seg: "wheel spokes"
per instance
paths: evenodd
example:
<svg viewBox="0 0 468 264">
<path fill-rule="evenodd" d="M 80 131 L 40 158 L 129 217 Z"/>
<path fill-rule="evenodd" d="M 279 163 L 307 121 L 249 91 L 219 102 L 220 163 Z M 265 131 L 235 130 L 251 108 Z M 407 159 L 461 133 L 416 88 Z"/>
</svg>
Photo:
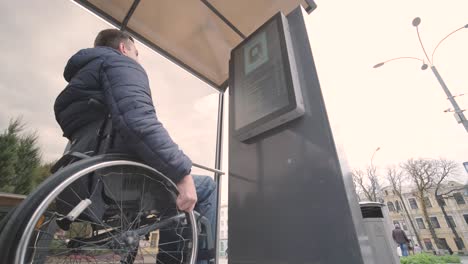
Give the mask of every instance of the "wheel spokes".
<svg viewBox="0 0 468 264">
<path fill-rule="evenodd" d="M 72 209 L 76 207 L 72 203 L 57 195 L 54 201 L 50 203 L 51 207 L 43 214 L 46 220 L 38 226 L 33 237 L 34 243 L 27 247 L 31 252 L 32 263 L 37 263 L 33 260 L 43 261 L 38 263 L 132 263 L 147 263 L 145 259 L 152 259 L 152 263 L 163 263 L 158 258 L 159 253 L 180 264 L 185 263 L 191 241 L 183 231 L 193 229 L 189 227 L 192 223 L 186 218 L 186 214 L 177 210 L 174 199 L 177 195 L 164 182 L 146 174 L 136 173 L 126 177 L 128 173 L 122 169 L 117 172 L 99 174 L 98 171 L 92 174 L 97 177 L 97 184 L 102 184 L 102 189 L 111 201 L 102 218 L 91 206 L 85 209 L 86 213 L 81 215 L 65 230 L 60 229 L 55 222 L 65 217 L 68 212 L 61 212 L 56 208 L 55 203 L 61 203 Z M 78 201 L 88 199 L 97 193 L 98 187 L 93 188 L 89 197 L 85 197 L 71 185 L 66 188 Z M 158 242 L 153 246 L 141 241 L 153 236 L 158 236 L 163 232 L 166 240 Z M 137 196 L 132 188 L 123 184 L 125 180 L 138 182 L 142 182 Z M 108 185 L 109 177 L 114 177 L 113 180 L 121 181 L 121 185 Z M 128 243 L 130 235 L 139 242 Z M 120 191 L 116 191 L 116 186 L 120 187 Z M 161 205 L 165 200 L 167 205 Z M 155 196 L 153 192 L 159 193 Z M 155 197 L 155 201 L 151 200 Z"/>
</svg>

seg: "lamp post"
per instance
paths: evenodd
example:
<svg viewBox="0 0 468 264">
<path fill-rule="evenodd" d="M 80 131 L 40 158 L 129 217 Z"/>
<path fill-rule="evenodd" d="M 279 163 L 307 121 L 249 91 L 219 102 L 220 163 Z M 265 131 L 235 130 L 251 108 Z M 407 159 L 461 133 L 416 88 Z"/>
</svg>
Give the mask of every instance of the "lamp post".
<svg viewBox="0 0 468 264">
<path fill-rule="evenodd" d="M 371 163 L 370 161 L 372 170 L 374 168 L 373 164 L 373 160 L 375 155 L 377 152 L 378 151 L 380 150 L 380 147 L 377 147 L 373 153 L 371 159 Z"/>
<path fill-rule="evenodd" d="M 371 187 L 372 195 L 377 203 L 377 201 L 381 203 L 383 203 L 384 202 L 381 196 L 379 195 L 381 191 L 380 186 L 378 183 L 376 169 L 373 164 L 373 160 L 375 155 L 380 149 L 380 147 L 377 147 L 374 151 L 371 158 L 370 163 L 370 167 L 368 170 L 368 179 L 369 179 L 371 183 Z"/>
<path fill-rule="evenodd" d="M 420 36 L 418 27 L 421 22 L 421 18 L 417 17 L 413 19 L 412 24 L 416 29 L 418 39 L 425 56 L 426 61 L 422 59 L 414 57 L 400 57 L 388 60 L 377 64 L 372 67 L 377 68 L 382 66 L 386 63 L 391 61 L 403 59 L 411 59 L 420 61 L 422 64 L 421 69 L 425 70 L 430 67 L 437 80 L 446 94 L 447 98 L 453 106 L 453 110 L 449 109 L 444 112 L 454 112 L 454 116 L 458 124 L 462 124 L 468 133 L 468 121 L 463 113 L 465 110 L 460 108 L 455 98 L 457 96 L 453 96 L 438 71 L 434 64 L 434 55 L 437 49 L 443 41 L 455 33 L 463 29 L 468 28 L 468 24 L 465 25 L 453 31 L 442 39 L 437 45 L 434 49 L 430 59 L 425 49 Z"/>
</svg>

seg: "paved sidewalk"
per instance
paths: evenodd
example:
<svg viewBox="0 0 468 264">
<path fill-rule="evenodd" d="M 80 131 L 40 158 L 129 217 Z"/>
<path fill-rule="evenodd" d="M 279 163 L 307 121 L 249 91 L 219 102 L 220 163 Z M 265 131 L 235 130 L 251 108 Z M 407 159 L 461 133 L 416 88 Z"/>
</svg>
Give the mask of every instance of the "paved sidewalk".
<svg viewBox="0 0 468 264">
<path fill-rule="evenodd" d="M 462 258 L 461 256 L 462 264 L 468 264 L 468 256 L 463 256 Z"/>
</svg>

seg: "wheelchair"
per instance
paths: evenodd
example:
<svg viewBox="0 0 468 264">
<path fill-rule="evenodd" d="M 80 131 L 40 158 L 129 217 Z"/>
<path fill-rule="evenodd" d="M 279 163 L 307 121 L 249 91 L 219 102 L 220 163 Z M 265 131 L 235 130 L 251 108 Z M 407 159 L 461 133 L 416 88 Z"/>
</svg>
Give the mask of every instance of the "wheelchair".
<svg viewBox="0 0 468 264">
<path fill-rule="evenodd" d="M 46 264 L 51 263 L 110 263 L 131 264 L 135 263 L 182 264 L 196 264 L 198 251 L 205 256 L 207 260 L 211 259 L 215 248 L 211 232 L 211 223 L 204 217 L 195 212 L 181 212 L 177 209 L 176 200 L 178 193 L 176 185 L 167 177 L 153 168 L 121 154 L 106 154 L 94 155 L 90 153 L 68 152 L 52 168 L 53 174 L 23 201 L 4 221 L 0 238 L 0 259 L 2 263 L 13 263 L 17 264 L 30 263 Z M 99 142 L 104 142 L 111 130 L 105 129 L 98 133 Z M 104 122 L 110 123 L 108 118 Z"/>
</svg>

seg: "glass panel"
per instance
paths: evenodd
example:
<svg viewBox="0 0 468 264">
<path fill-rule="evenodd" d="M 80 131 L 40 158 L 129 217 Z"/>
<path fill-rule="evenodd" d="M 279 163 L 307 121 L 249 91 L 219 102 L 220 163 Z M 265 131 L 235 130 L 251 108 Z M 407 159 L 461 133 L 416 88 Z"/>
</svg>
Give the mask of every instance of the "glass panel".
<svg viewBox="0 0 468 264">
<path fill-rule="evenodd" d="M 418 224 L 419 229 L 425 229 L 425 225 L 422 218 L 416 218 L 417 226 Z"/>
<path fill-rule="evenodd" d="M 444 249 L 448 249 L 449 247 L 447 242 L 445 238 L 439 238 L 440 243 L 443 247 Z"/>
<path fill-rule="evenodd" d="M 398 211 L 402 210 L 401 209 L 399 201 L 395 201 L 396 210 Z"/>
<path fill-rule="evenodd" d="M 437 217 L 430 217 L 431 225 L 432 223 L 433 228 L 440 228 L 440 225 L 438 221 Z"/>
<path fill-rule="evenodd" d="M 451 225 L 452 227 L 456 227 L 456 225 L 452 216 L 447 216 L 448 224 L 447 222 L 449 228 Z"/>
<path fill-rule="evenodd" d="M 408 200 L 412 209 L 418 209 L 418 206 L 416 200 L 417 199 L 411 198 L 409 199 Z"/>
<path fill-rule="evenodd" d="M 458 250 L 463 250 L 465 247 L 463 240 L 460 237 L 459 239 L 455 238 L 454 237 L 454 241 L 456 245 Z"/>
<path fill-rule="evenodd" d="M 426 247 L 427 250 L 433 250 L 433 246 L 431 240 L 429 239 L 424 239 L 424 243 Z"/>
<path fill-rule="evenodd" d="M 460 204 L 465 204 L 465 201 L 463 197 L 460 193 L 454 193 L 453 196 L 457 203 L 457 204 L 462 205 Z"/>
<path fill-rule="evenodd" d="M 446 204 L 445 199 L 441 198 L 439 200 L 441 206 L 445 206 Z"/>
<path fill-rule="evenodd" d="M 429 197 L 424 197 L 424 202 L 427 208 L 428 206 L 428 208 L 432 207 L 431 201 L 430 201 Z"/>
</svg>

